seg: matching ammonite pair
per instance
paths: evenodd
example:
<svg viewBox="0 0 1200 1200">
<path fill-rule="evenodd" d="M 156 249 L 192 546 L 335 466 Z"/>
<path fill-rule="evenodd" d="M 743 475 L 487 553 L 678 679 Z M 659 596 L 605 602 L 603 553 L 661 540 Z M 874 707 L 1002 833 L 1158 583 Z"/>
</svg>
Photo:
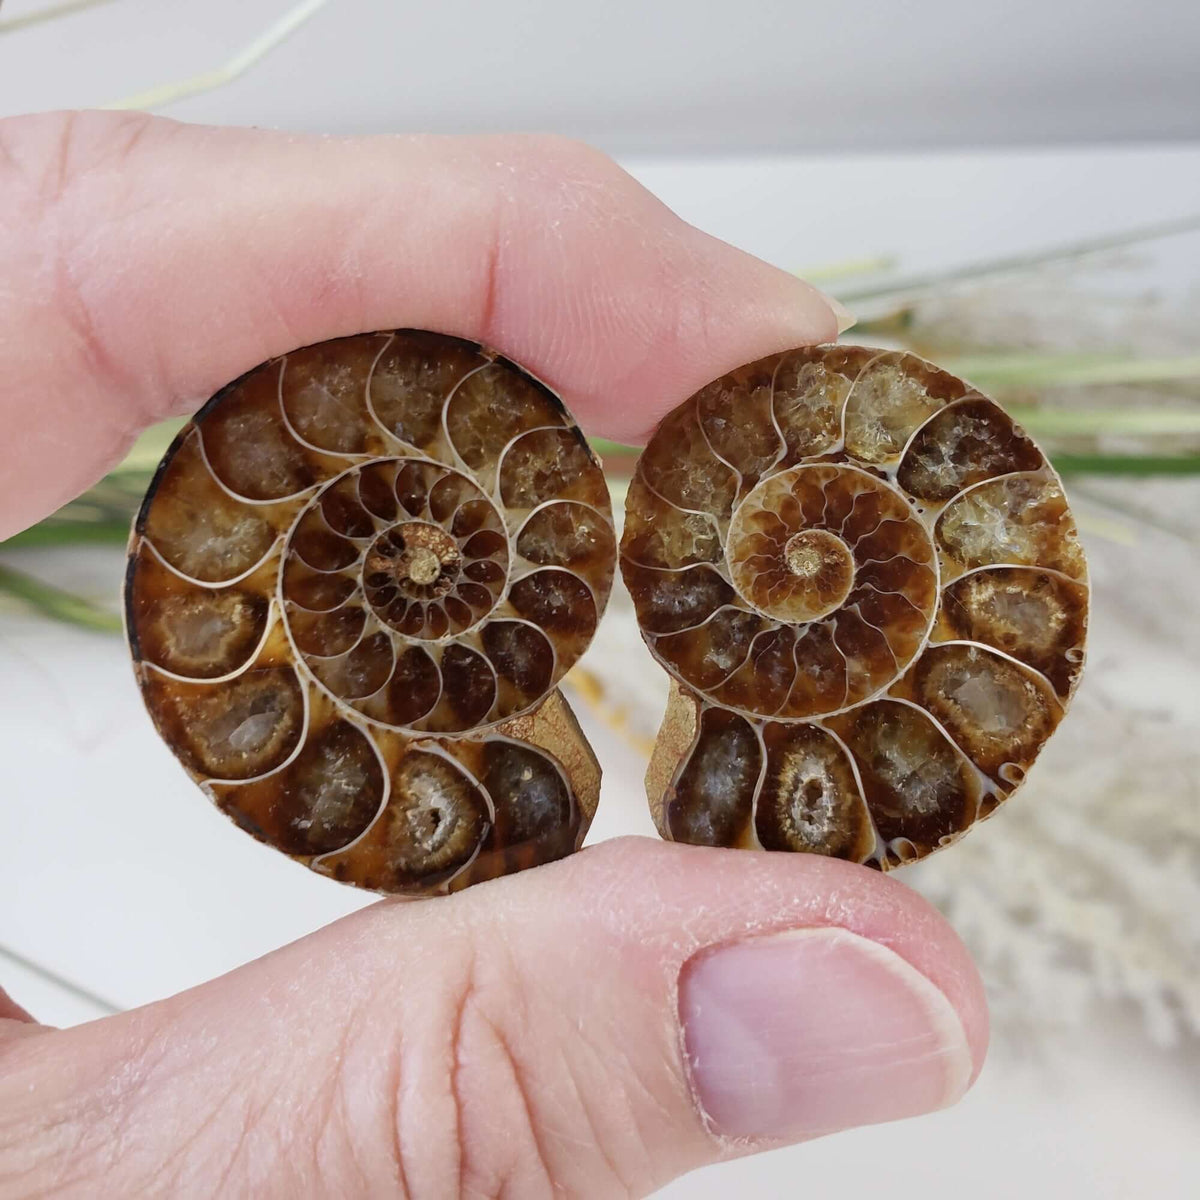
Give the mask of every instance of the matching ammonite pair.
<svg viewBox="0 0 1200 1200">
<path fill-rule="evenodd" d="M 646 779 L 652 813 L 663 837 L 698 844 L 818 852 L 888 869 L 949 844 L 1013 793 L 1065 711 L 1082 669 L 1088 601 L 1087 569 L 1059 480 L 1042 453 L 999 407 L 962 381 L 907 353 L 835 345 L 796 349 L 741 367 L 701 390 L 665 417 L 637 463 L 619 548 L 603 470 L 568 411 L 545 386 L 496 352 L 450 336 L 405 329 L 322 342 L 265 363 L 215 395 L 175 439 L 152 481 L 131 536 L 125 612 L 138 681 L 158 731 L 203 791 L 244 830 L 319 872 L 368 889 L 425 896 L 560 858 L 580 847 L 599 799 L 600 768 L 557 684 L 585 650 L 605 609 L 618 559 L 649 651 L 671 676 L 671 698 Z"/>
</svg>

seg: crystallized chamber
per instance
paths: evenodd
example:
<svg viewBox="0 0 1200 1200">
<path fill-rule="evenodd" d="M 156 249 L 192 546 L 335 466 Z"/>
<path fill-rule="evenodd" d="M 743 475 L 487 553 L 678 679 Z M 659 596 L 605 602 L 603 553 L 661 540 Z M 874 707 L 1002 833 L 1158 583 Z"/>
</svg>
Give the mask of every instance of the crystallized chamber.
<svg viewBox="0 0 1200 1200">
<path fill-rule="evenodd" d="M 1038 448 L 998 406 L 961 381 L 913 355 L 845 345 L 792 350 L 742 367 L 703 389 L 664 419 L 641 458 L 628 494 L 620 562 L 646 643 L 673 680 L 668 708 L 646 779 L 652 811 L 662 836 L 689 843 L 825 853 L 889 870 L 952 842 L 1011 795 L 1064 714 L 1082 667 L 1088 604 L 1087 568 L 1059 479 Z"/>
<path fill-rule="evenodd" d="M 398 331 L 328 341 L 267 362 L 218 393 L 180 433 L 160 465 L 135 524 L 127 572 L 126 623 L 140 687 L 157 729 L 204 792 L 243 829 L 319 872 L 371 890 L 421 894 L 444 891 L 564 856 L 579 847 L 598 802 L 600 768 L 556 685 L 589 643 L 610 591 L 616 554 L 609 496 L 600 466 L 557 397 L 511 362 L 475 344 L 423 331 Z"/>
</svg>

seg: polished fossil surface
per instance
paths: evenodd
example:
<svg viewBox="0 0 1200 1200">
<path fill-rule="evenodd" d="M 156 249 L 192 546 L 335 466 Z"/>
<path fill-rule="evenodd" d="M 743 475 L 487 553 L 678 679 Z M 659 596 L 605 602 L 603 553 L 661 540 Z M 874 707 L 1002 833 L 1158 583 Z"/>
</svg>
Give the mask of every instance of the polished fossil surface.
<svg viewBox="0 0 1200 1200">
<path fill-rule="evenodd" d="M 643 453 L 629 491 L 619 560 L 645 640 L 674 683 L 647 780 L 652 811 L 663 836 L 692 843 L 825 853 L 888 869 L 948 845 L 1012 794 L 1064 714 L 1082 668 L 1088 605 L 1086 565 L 1060 481 L 1039 449 L 1002 409 L 966 383 L 909 354 L 844 345 L 791 350 L 739 368 L 706 387 L 667 416 Z"/>
<path fill-rule="evenodd" d="M 142 692 L 159 731 L 193 778 L 244 830 L 320 872 L 369 889 L 418 894 L 442 891 L 563 856 L 579 846 L 598 800 L 599 768 L 556 685 L 587 646 L 604 609 L 614 574 L 616 549 L 608 490 L 600 467 L 561 401 L 516 365 L 473 343 L 433 333 L 405 330 L 339 339 L 295 351 L 260 366 L 218 393 L 181 432 L 160 466 L 135 525 L 127 575 L 126 624 Z"/>
</svg>

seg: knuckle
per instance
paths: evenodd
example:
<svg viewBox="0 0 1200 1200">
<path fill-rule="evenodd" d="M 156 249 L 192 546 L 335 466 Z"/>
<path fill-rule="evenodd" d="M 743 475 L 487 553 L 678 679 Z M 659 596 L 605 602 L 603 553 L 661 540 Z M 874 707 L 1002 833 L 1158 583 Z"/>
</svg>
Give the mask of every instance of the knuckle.
<svg viewBox="0 0 1200 1200">
<path fill-rule="evenodd" d="M 585 141 L 561 135 L 546 135 L 549 148 L 555 158 L 566 168 L 583 177 L 590 177 L 602 182 L 617 183 L 626 186 L 633 184 L 632 177 L 606 153 Z"/>
<path fill-rule="evenodd" d="M 123 165 L 146 135 L 161 123 L 147 114 L 65 111 L 0 119 L 0 163 L 7 174 L 6 182 L 38 203 L 43 214 L 55 211 L 69 199 L 80 182 L 96 168 Z"/>
<path fill-rule="evenodd" d="M 0 120 L 0 150 L 8 184 L 27 187 L 34 181 L 41 182 L 49 165 L 59 160 L 64 139 L 68 138 L 78 115 L 72 112 L 57 112 L 7 117 Z"/>
<path fill-rule="evenodd" d="M 570 1053 L 560 1052 L 565 1037 L 531 1001 L 517 962 L 505 951 L 492 926 L 487 945 L 451 964 L 440 976 L 432 1006 L 437 1014 L 423 1033 L 410 1026 L 397 1045 L 387 1085 L 391 1125 L 390 1168 L 402 1194 L 414 1200 L 427 1195 L 550 1197 L 565 1193 L 624 1197 L 638 1190 L 627 1181 L 587 1116 L 586 1080 L 574 1077 Z"/>
<path fill-rule="evenodd" d="M 0 123 L 0 192 L 15 198 L 14 228 L 25 243 L 37 247 L 42 305 L 63 325 L 64 343 L 88 377 L 125 386 L 131 382 L 112 352 L 103 300 L 106 287 L 97 285 L 92 248 L 105 238 L 108 225 L 121 219 L 137 186 L 138 171 L 129 169 L 143 142 L 163 127 L 162 121 L 141 113 L 65 112 L 15 118 Z"/>
<path fill-rule="evenodd" d="M 449 1032 L 450 1074 L 460 1189 L 470 1194 L 500 1195 L 513 1190 L 522 1195 L 548 1195 L 554 1192 L 552 1164 L 548 1161 L 541 1135 L 528 1062 L 517 1050 L 519 1031 L 513 1029 L 513 1016 L 525 1008 L 521 982 L 509 955 L 496 953 L 495 942 L 486 954 L 473 953 L 455 991 Z"/>
<path fill-rule="evenodd" d="M 627 208 L 649 198 L 649 193 L 610 156 L 588 143 L 561 135 L 539 134 L 522 136 L 510 142 L 511 150 L 527 180 L 553 195 L 559 208 L 568 212 L 576 208 L 584 212 L 599 202 L 610 208 L 615 205 Z"/>
<path fill-rule="evenodd" d="M 524 956 L 488 922 L 482 931 L 487 940 L 475 953 L 462 993 L 454 1042 L 454 1089 L 465 1186 L 487 1194 L 531 1196 L 570 1194 L 624 1197 L 641 1192 L 642 1163 L 625 1138 L 613 1134 L 635 1124 L 622 1073 L 595 1069 L 598 1062 L 615 1060 L 580 1028 L 576 1014 L 562 1007 L 562 997 L 538 989 L 536 979 L 528 973 Z"/>
<path fill-rule="evenodd" d="M 517 140 L 524 145 L 529 158 L 555 164 L 560 171 L 573 171 L 583 174 L 627 176 L 610 156 L 588 142 L 565 135 L 550 133 L 519 135 Z"/>
<path fill-rule="evenodd" d="M 586 212 L 603 211 L 610 215 L 621 213 L 628 217 L 638 215 L 649 205 L 657 205 L 657 201 L 623 168 L 605 153 L 585 143 L 567 141 L 560 149 L 560 192 L 566 205 Z"/>
</svg>

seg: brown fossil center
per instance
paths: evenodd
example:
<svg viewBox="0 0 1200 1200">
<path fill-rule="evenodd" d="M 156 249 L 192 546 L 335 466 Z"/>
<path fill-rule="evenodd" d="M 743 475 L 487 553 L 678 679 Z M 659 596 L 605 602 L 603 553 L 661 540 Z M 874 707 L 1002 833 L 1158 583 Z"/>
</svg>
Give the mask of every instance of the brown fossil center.
<svg viewBox="0 0 1200 1200">
<path fill-rule="evenodd" d="M 805 580 L 815 580 L 826 576 L 837 577 L 847 573 L 853 574 L 853 561 L 849 549 L 841 539 L 825 530 L 804 530 L 790 537 L 784 547 L 783 558 L 791 574 Z"/>
<path fill-rule="evenodd" d="M 406 575 L 411 582 L 421 585 L 428 585 L 438 579 L 442 571 L 442 563 L 436 554 L 426 547 L 418 546 L 410 551 L 406 557 Z"/>
<path fill-rule="evenodd" d="M 825 529 L 803 529 L 787 538 L 773 570 L 765 573 L 772 578 L 783 575 L 783 587 L 774 582 L 764 590 L 760 585 L 753 590 L 760 595 L 759 606 L 771 614 L 791 621 L 819 619 L 838 608 L 852 590 L 855 576 L 855 562 L 851 550 L 839 536 Z"/>
<path fill-rule="evenodd" d="M 815 517 L 819 519 L 826 507 L 808 514 L 787 485 L 786 476 L 795 474 L 802 483 L 806 477 L 804 467 L 758 485 L 731 521 L 727 549 L 731 581 L 746 601 L 763 614 L 788 623 L 799 623 L 821 619 L 839 608 L 853 589 L 856 571 L 854 553 L 844 539 L 832 530 L 808 523 Z"/>
<path fill-rule="evenodd" d="M 364 565 L 364 578 L 369 589 L 377 590 L 394 588 L 411 599 L 433 599 L 446 594 L 453 588 L 459 573 L 461 556 L 455 541 L 441 528 L 426 522 L 414 521 L 403 523 L 380 535 L 367 553 Z"/>
</svg>

